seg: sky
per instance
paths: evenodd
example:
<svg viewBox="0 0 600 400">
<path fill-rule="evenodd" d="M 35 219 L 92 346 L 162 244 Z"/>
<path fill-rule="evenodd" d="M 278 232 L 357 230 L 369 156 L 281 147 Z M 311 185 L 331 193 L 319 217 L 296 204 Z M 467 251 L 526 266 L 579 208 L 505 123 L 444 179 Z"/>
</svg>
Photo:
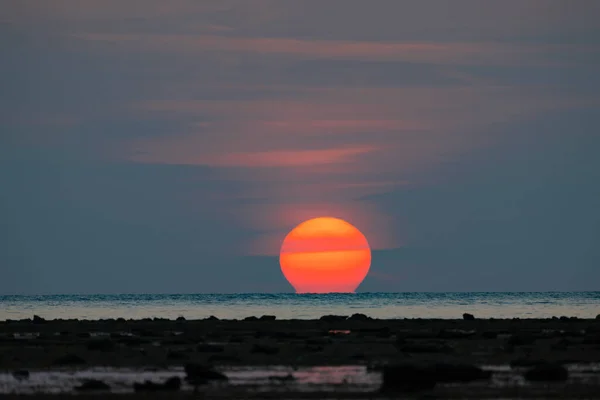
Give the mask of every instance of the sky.
<svg viewBox="0 0 600 400">
<path fill-rule="evenodd" d="M 600 23 L 600 1 L 510 0 L 500 1 L 446 0 L 221 0 L 217 1 L 163 0 L 0 0 L 0 273 L 0 294 L 93 293 L 185 293 L 292 292 L 279 268 L 278 253 L 285 234 L 305 219 L 326 215 L 346 219 L 364 233 L 373 249 L 371 271 L 358 291 L 545 291 L 600 290 Z"/>
</svg>

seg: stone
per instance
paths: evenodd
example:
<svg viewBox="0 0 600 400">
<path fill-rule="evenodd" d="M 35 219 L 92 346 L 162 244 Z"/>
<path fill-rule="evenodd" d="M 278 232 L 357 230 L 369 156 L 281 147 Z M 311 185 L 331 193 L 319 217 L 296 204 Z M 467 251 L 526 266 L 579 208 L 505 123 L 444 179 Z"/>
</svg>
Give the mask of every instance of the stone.
<svg viewBox="0 0 600 400">
<path fill-rule="evenodd" d="M 84 381 L 80 386 L 75 387 L 75 390 L 80 391 L 103 391 L 110 390 L 110 386 L 104 382 L 99 380 L 92 379 Z"/>
<path fill-rule="evenodd" d="M 598 320 L 600 320 L 600 314 L 598 314 L 595 319 Z"/>
<path fill-rule="evenodd" d="M 320 318 L 321 321 L 330 322 L 334 322 L 345 321 L 347 318 L 347 316 L 333 315 L 325 315 L 321 317 Z"/>
<path fill-rule="evenodd" d="M 60 357 L 54 360 L 54 365 L 64 366 L 71 365 L 79 365 L 86 364 L 86 361 L 82 358 L 81 357 L 74 354 L 67 354 L 65 355 Z"/>
<path fill-rule="evenodd" d="M 442 342 L 408 342 L 400 346 L 400 351 L 407 353 L 449 353 L 453 352 L 453 348 L 446 343 Z"/>
<path fill-rule="evenodd" d="M 223 352 L 225 349 L 223 345 L 218 345 L 206 343 L 201 343 L 196 346 L 196 351 L 199 352 L 208 353 L 212 353 Z"/>
<path fill-rule="evenodd" d="M 364 314 L 360 313 L 355 313 L 348 318 L 348 320 L 355 321 L 364 321 L 371 320 L 371 318 Z"/>
<path fill-rule="evenodd" d="M 37 316 L 39 315 L 34 315 L 33 318 L 32 322 L 35 324 L 43 324 L 47 322 L 44 318 Z"/>
<path fill-rule="evenodd" d="M 185 365 L 184 369 L 186 373 L 186 380 L 191 383 L 196 385 L 201 384 L 207 383 L 210 381 L 226 381 L 228 380 L 227 376 L 217 371 L 203 365 L 193 363 L 189 363 Z"/>
<path fill-rule="evenodd" d="M 87 349 L 91 351 L 102 351 L 104 352 L 113 350 L 115 348 L 115 344 L 112 340 L 108 339 L 92 339 L 94 340 L 90 340 L 87 344 Z"/>
<path fill-rule="evenodd" d="M 220 319 L 216 317 L 217 316 L 212 315 L 207 318 L 205 319 L 208 320 L 213 321 L 217 321 Z"/>
<path fill-rule="evenodd" d="M 468 313 L 464 313 L 463 315 L 463 319 L 466 320 L 475 320 L 475 318 L 473 314 Z"/>
<path fill-rule="evenodd" d="M 567 369 L 563 366 L 559 364 L 551 363 L 545 363 L 536 366 L 525 372 L 524 376 L 526 380 L 533 381 L 566 381 L 569 375 Z"/>
<path fill-rule="evenodd" d="M 259 344 L 254 344 L 251 350 L 252 353 L 257 353 L 269 355 L 277 354 L 279 352 L 279 348 L 277 347 Z"/>
<path fill-rule="evenodd" d="M 244 318 L 244 321 L 256 321 L 259 319 L 255 316 L 251 316 Z"/>
<path fill-rule="evenodd" d="M 272 321 L 276 320 L 276 316 L 272 315 L 264 315 L 260 317 L 259 320 L 264 321 Z"/>
<path fill-rule="evenodd" d="M 134 383 L 134 390 L 137 392 L 150 392 L 173 391 L 179 391 L 181 387 L 181 379 L 178 377 L 171 377 L 161 384 L 146 380 L 145 382 L 141 383 Z"/>
<path fill-rule="evenodd" d="M 27 370 L 17 370 L 12 372 L 12 376 L 16 379 L 20 381 L 21 380 L 25 380 L 29 378 L 30 376 L 30 372 Z"/>
<path fill-rule="evenodd" d="M 181 322 L 186 321 L 185 317 L 181 316 L 177 317 L 176 321 L 177 321 Z"/>
</svg>

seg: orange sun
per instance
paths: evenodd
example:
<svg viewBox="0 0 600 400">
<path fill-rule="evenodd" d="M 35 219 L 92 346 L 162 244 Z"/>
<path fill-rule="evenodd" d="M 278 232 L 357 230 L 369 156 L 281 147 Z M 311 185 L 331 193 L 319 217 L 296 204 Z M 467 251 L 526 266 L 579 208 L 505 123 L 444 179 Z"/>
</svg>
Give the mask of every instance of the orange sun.
<svg viewBox="0 0 600 400">
<path fill-rule="evenodd" d="M 328 217 L 319 217 L 304 222 L 295 227 L 285 238 L 282 245 L 280 255 L 280 264 L 283 274 L 298 293 L 354 292 L 366 276 L 369 270 L 371 261 L 371 251 L 366 238 L 356 227 L 340 219 Z"/>
</svg>

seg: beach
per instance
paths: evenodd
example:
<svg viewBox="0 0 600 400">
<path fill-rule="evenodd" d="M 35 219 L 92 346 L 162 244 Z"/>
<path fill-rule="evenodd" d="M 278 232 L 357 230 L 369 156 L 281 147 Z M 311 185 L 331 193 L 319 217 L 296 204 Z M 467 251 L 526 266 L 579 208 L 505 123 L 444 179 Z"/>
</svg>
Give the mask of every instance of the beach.
<svg viewBox="0 0 600 400">
<path fill-rule="evenodd" d="M 600 319 L 557 317 L 545 319 L 480 319 L 467 315 L 465 319 L 444 320 L 438 319 L 373 319 L 363 314 L 349 316 L 326 316 L 311 320 L 280 320 L 272 316 L 249 317 L 243 320 L 221 320 L 215 317 L 198 320 L 148 318 L 140 320 L 46 320 L 41 317 L 25 320 L 0 322 L 0 359 L 4 376 L 0 384 L 3 393 L 41 395 L 45 390 L 27 389 L 27 382 L 54 371 L 54 380 L 69 379 L 54 395 L 73 393 L 88 396 L 100 393 L 122 396 L 194 396 L 200 393 L 206 398 L 277 398 L 277 394 L 290 398 L 365 398 L 429 395 L 453 398 L 474 397 L 498 398 L 509 396 L 524 397 L 589 398 L 600 395 Z M 200 385 L 191 384 L 185 379 L 190 365 L 210 369 L 231 377 L 229 381 L 215 382 L 210 379 Z M 166 395 L 163 388 L 138 386 L 137 394 L 132 382 L 150 380 L 158 385 L 172 375 L 181 379 L 182 385 Z M 568 371 L 568 377 L 554 374 L 540 380 L 524 378 L 531 369 L 548 365 Z M 419 376 L 437 374 L 432 387 L 427 384 L 421 387 L 398 383 L 411 372 Z M 120 390 L 114 390 L 114 386 L 75 390 L 75 386 L 99 377 L 116 381 Z M 483 371 L 481 377 L 449 376 L 467 365 Z M 117 382 L 120 374 L 127 377 L 125 381 Z M 403 366 L 396 373 L 392 366 Z"/>
</svg>

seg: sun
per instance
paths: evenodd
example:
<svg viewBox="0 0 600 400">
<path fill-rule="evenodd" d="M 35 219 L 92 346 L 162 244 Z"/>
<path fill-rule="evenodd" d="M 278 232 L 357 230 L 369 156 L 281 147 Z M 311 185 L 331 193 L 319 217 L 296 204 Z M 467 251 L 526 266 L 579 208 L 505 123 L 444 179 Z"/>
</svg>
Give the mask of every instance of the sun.
<svg viewBox="0 0 600 400">
<path fill-rule="evenodd" d="M 371 262 L 371 252 L 367 239 L 356 227 L 341 219 L 329 217 L 320 217 L 305 221 L 294 228 L 284 239 L 280 253 L 280 266 L 285 277 L 298 293 L 313 293 L 354 292 L 367 275 Z"/>
</svg>

